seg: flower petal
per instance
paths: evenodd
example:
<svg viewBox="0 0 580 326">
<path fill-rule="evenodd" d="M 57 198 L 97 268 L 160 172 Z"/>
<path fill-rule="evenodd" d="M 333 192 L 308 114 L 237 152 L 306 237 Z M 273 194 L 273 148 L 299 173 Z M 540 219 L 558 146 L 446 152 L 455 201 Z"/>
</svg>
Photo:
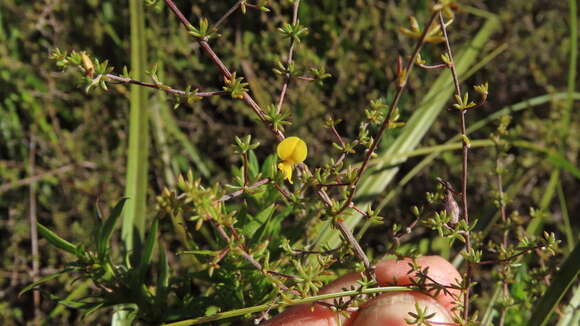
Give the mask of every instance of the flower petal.
<svg viewBox="0 0 580 326">
<path fill-rule="evenodd" d="M 282 171 L 286 179 L 292 184 L 293 184 L 292 177 L 293 163 L 285 161 L 282 162 L 278 164 L 278 168 Z"/>
<path fill-rule="evenodd" d="M 297 137 L 289 137 L 280 142 L 277 148 L 277 153 L 280 159 L 284 161 L 288 161 L 292 163 L 298 163 L 304 161 L 307 155 L 307 147 L 304 141 Z"/>
<path fill-rule="evenodd" d="M 294 148 L 293 154 L 292 155 L 292 159 L 295 163 L 299 163 L 304 161 L 306 159 L 307 155 L 308 152 L 306 143 L 299 138 Z"/>
</svg>

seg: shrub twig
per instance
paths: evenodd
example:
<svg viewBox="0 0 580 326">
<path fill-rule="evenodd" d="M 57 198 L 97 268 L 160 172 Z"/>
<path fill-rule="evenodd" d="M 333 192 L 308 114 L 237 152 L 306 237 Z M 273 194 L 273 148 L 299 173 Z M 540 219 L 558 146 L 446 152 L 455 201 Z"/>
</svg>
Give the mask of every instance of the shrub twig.
<svg viewBox="0 0 580 326">
<path fill-rule="evenodd" d="M 162 90 L 168 93 L 180 96 L 184 96 L 188 95 L 188 92 L 183 90 L 175 89 L 166 85 L 162 85 L 153 83 L 149 83 L 133 79 L 112 74 L 106 74 L 104 77 L 109 80 L 119 84 L 132 84 L 145 87 Z M 208 97 L 212 96 L 225 95 L 229 93 L 225 91 L 206 91 L 204 92 L 196 92 L 190 95 L 201 97 Z"/>
<path fill-rule="evenodd" d="M 468 160 L 469 144 L 464 140 L 462 143 L 462 189 L 461 193 L 463 218 L 467 226 L 469 226 L 468 202 L 467 186 L 468 182 Z M 450 62 L 449 68 L 453 79 L 456 96 L 461 97 L 461 91 L 449 39 L 447 33 L 446 27 L 442 13 L 440 11 L 438 14 L 447 54 Z M 465 288 L 463 317 L 467 322 L 469 315 L 469 302 L 471 283 L 472 266 L 469 260 L 467 260 L 467 270 L 465 276 Z M 466 117 L 465 119 L 466 110 L 458 110 L 460 119 L 460 132 L 462 137 L 466 138 Z M 469 254 L 472 250 L 470 233 L 468 230 L 465 234 L 466 249 Z"/>
<path fill-rule="evenodd" d="M 282 87 L 277 107 L 277 111 L 280 112 L 282 108 L 289 83 L 292 76 L 289 72 L 286 72 L 284 79 L 284 83 Z M 293 55 L 296 42 L 296 38 L 290 38 L 291 42 L 290 47 L 288 53 L 287 64 L 288 68 L 293 62 Z M 300 0 L 296 0 L 294 3 L 293 10 L 292 25 L 296 25 L 298 21 L 298 12 L 300 4 Z"/>
<path fill-rule="evenodd" d="M 362 176 L 369 164 L 370 159 L 377 147 L 384 133 L 389 125 L 390 120 L 393 113 L 398 104 L 399 101 L 406 86 L 410 74 L 412 70 L 416 59 L 424 43 L 432 24 L 437 16 L 438 11 L 434 11 L 424 28 L 424 30 L 416 45 L 414 50 L 405 67 L 405 71 L 404 76 L 400 76 L 402 79 L 392 101 L 387 114 L 385 117 L 377 135 L 373 138 L 373 142 L 367 151 L 360 168 L 359 169 L 355 178 L 351 183 L 348 198 L 344 204 L 336 213 L 337 217 L 348 208 L 354 197 L 358 183 L 360 182 Z"/>
</svg>

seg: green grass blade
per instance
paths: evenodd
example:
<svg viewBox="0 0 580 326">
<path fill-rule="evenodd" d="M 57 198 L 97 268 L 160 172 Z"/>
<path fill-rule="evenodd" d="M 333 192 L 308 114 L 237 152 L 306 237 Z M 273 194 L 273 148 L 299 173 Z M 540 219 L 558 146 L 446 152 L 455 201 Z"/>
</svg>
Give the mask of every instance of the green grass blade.
<svg viewBox="0 0 580 326">
<path fill-rule="evenodd" d="M 566 259 L 559 270 L 554 277 L 550 286 L 541 299 L 536 302 L 532 315 L 528 323 L 528 326 L 540 326 L 547 325 L 554 310 L 558 304 L 575 281 L 580 273 L 580 245 L 577 245 L 570 255 Z"/>
<path fill-rule="evenodd" d="M 560 149 L 563 153 L 566 145 L 566 139 L 569 135 L 569 131 L 574 99 L 575 86 L 577 70 L 578 42 L 577 8 L 576 0 L 569 0 L 570 34 L 570 57 L 568 73 L 567 88 L 567 97 L 566 106 L 562 116 L 561 143 Z"/>
<path fill-rule="evenodd" d="M 561 183 L 559 183 L 558 188 L 558 194 L 560 206 L 563 222 L 563 231 L 566 236 L 566 238 L 570 253 L 572 251 L 575 245 L 576 241 L 573 232 L 573 228 L 570 222 L 570 216 L 568 210 L 568 206 L 566 201 L 566 197 Z"/>
<path fill-rule="evenodd" d="M 576 286 L 572 293 L 574 293 L 568 305 L 563 309 L 561 318 L 556 326 L 572 326 L 580 324 L 580 309 L 577 308 L 580 307 L 580 286 Z"/>
<path fill-rule="evenodd" d="M 563 156 L 558 153 L 551 150 L 547 148 L 543 147 L 531 142 L 518 140 L 513 142 L 513 145 L 519 147 L 524 148 L 535 151 L 539 153 L 545 154 L 547 161 L 555 167 L 564 170 L 568 172 L 580 180 L 580 168 L 579 168 L 569 161 Z"/>
<path fill-rule="evenodd" d="M 123 218 L 122 237 L 127 252 L 132 252 L 136 238 L 140 242 L 144 235 L 145 221 L 147 213 L 146 206 L 147 176 L 148 172 L 149 133 L 147 105 L 147 89 L 131 84 L 130 95 L 129 145 L 127 163 L 127 174 L 125 194 L 130 199 L 127 203 Z M 146 52 L 144 5 L 143 1 L 137 0 L 129 0 L 130 13 L 131 69 L 132 77 L 139 80 L 145 80 Z M 133 316 L 122 306 L 117 306 L 111 322 L 112 326 L 128 326 L 132 324 Z"/>
<path fill-rule="evenodd" d="M 146 199 L 149 143 L 148 126 L 148 118 L 145 88 L 132 84 L 130 94 L 130 112 L 129 143 L 127 167 L 126 194 L 130 199 L 127 203 L 123 223 L 122 236 L 127 250 L 132 251 L 136 229 L 140 238 L 143 238 L 146 214 Z M 145 80 L 146 52 L 144 25 L 144 14 L 143 1 L 135 0 L 130 0 L 131 34 L 131 69 L 134 79 Z"/>
</svg>

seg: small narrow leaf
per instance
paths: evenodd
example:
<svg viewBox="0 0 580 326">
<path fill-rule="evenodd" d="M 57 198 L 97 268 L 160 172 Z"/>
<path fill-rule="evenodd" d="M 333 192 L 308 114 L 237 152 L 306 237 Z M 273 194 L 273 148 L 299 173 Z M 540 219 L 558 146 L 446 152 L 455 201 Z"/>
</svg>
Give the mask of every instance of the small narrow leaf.
<svg viewBox="0 0 580 326">
<path fill-rule="evenodd" d="M 159 301 L 164 302 L 166 301 L 167 291 L 169 284 L 169 266 L 167 261 L 167 257 L 165 252 L 165 248 L 160 244 L 159 251 L 158 274 L 156 295 Z"/>
<path fill-rule="evenodd" d="M 155 219 L 151 227 L 146 239 L 141 257 L 141 260 L 138 269 L 138 276 L 143 277 L 151 260 L 153 250 L 157 241 L 157 235 L 159 220 Z"/>
<path fill-rule="evenodd" d="M 19 297 L 23 295 L 25 293 L 40 285 L 58 277 L 63 274 L 69 272 L 73 270 L 73 268 L 68 268 L 63 270 L 46 276 L 42 278 L 37 281 L 30 284 L 21 290 L 18 295 Z"/>
<path fill-rule="evenodd" d="M 102 259 L 105 255 L 109 247 L 109 242 L 114 228 L 117 220 L 120 217 L 125 203 L 128 198 L 126 197 L 120 200 L 113 209 L 108 219 L 103 223 L 101 225 L 97 239 L 97 247 L 99 255 Z"/>
<path fill-rule="evenodd" d="M 38 231 L 42 237 L 44 237 L 49 243 L 57 248 L 65 251 L 74 255 L 78 254 L 77 253 L 77 247 L 73 244 L 61 238 L 52 231 L 41 224 L 37 222 Z"/>
</svg>

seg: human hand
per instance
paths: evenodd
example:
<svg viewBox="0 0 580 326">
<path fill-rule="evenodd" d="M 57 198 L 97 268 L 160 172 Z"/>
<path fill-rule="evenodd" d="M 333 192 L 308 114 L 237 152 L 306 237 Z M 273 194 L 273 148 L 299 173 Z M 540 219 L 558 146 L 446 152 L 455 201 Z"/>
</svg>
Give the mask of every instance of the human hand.
<svg viewBox="0 0 580 326">
<path fill-rule="evenodd" d="M 359 310 L 345 317 L 321 304 L 303 304 L 291 307 L 282 313 L 260 325 L 265 326 L 288 326 L 292 325 L 309 326 L 368 326 L 372 325 L 383 326 L 399 326 L 408 325 L 405 319 L 411 319 L 409 312 L 416 312 L 416 302 L 422 310 L 427 309 L 427 314 L 436 313 L 434 317 L 428 320 L 435 325 L 452 325 L 451 310 L 454 306 L 455 299 L 459 294 L 459 290 L 450 289 L 448 294 L 441 292 L 434 297 L 416 291 L 408 292 L 391 292 L 383 294 L 364 303 Z M 375 270 L 377 282 L 382 286 L 395 285 L 409 285 L 412 275 L 408 275 L 410 258 L 398 261 L 392 259 L 378 262 Z M 447 261 L 438 256 L 425 256 L 415 260 L 422 270 L 428 267 L 428 275 L 433 281 L 446 286 L 456 284 L 461 277 L 457 270 Z M 360 278 L 360 273 L 351 273 L 339 278 L 321 289 L 320 294 L 340 292 L 342 289 L 357 285 L 356 281 Z M 332 299 L 327 301 L 332 304 Z"/>
</svg>

